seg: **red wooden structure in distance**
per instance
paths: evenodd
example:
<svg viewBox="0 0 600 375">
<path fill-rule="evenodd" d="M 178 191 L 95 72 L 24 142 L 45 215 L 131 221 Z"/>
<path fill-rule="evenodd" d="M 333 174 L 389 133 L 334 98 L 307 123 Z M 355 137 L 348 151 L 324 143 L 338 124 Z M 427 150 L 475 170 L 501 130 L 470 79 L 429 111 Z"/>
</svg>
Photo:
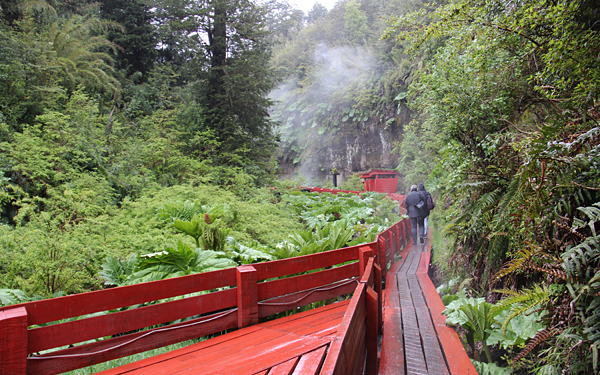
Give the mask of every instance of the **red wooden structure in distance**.
<svg viewBox="0 0 600 375">
<path fill-rule="evenodd" d="M 393 170 L 377 169 L 372 169 L 360 175 L 363 182 L 365 191 L 374 191 L 384 193 L 396 193 L 397 189 L 398 177 L 398 172 Z"/>
</svg>

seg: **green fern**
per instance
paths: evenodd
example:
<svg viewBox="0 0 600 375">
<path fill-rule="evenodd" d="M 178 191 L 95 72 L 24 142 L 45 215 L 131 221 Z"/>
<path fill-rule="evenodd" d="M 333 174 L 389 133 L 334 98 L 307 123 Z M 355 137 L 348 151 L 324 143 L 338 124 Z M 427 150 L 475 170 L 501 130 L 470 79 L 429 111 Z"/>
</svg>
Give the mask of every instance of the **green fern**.
<svg viewBox="0 0 600 375">
<path fill-rule="evenodd" d="M 102 265 L 102 271 L 100 271 L 99 276 L 105 279 L 104 285 L 111 286 L 119 286 L 126 285 L 135 268 L 138 259 L 135 254 L 131 254 L 127 259 L 123 260 L 110 256 L 106 258 L 104 263 Z"/>
<path fill-rule="evenodd" d="M 0 306 L 6 306 L 20 303 L 29 301 L 30 299 L 23 291 L 16 289 L 0 289 Z"/>
<path fill-rule="evenodd" d="M 165 203 L 157 209 L 157 215 L 162 221 L 169 222 L 173 222 L 177 220 L 184 221 L 191 221 L 195 217 L 203 215 L 205 211 L 200 201 L 194 202 L 187 200 L 183 202 L 179 201 Z"/>
<path fill-rule="evenodd" d="M 532 289 L 523 289 L 518 291 L 514 291 L 505 289 L 498 290 L 494 290 L 494 292 L 510 295 L 510 297 L 501 300 L 490 309 L 490 316 L 495 316 L 502 310 L 508 309 L 510 313 L 506 318 L 502 324 L 502 334 L 505 334 L 507 327 L 511 320 L 517 316 L 527 314 L 544 305 L 549 301 L 549 292 L 547 286 L 535 285 Z"/>
<path fill-rule="evenodd" d="M 507 276 L 517 271 L 518 270 L 522 270 L 525 265 L 535 256 L 539 248 L 531 246 L 531 244 L 529 244 L 532 249 L 525 247 L 520 250 L 509 262 L 505 263 L 501 270 L 494 275 L 492 279 L 497 280 Z"/>
</svg>

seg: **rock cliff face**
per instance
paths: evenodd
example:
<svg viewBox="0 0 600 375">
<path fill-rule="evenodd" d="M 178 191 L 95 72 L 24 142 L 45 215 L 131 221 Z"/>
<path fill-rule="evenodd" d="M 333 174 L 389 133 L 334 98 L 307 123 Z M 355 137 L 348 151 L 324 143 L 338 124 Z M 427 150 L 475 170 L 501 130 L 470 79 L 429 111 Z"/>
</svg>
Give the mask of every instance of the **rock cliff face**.
<svg viewBox="0 0 600 375">
<path fill-rule="evenodd" d="M 374 168 L 392 169 L 398 167 L 398 156 L 391 151 L 401 142 L 403 125 L 409 123 L 411 113 L 405 102 L 408 90 L 407 72 L 395 70 L 393 66 L 379 60 L 375 49 L 364 47 L 339 46 L 331 47 L 325 42 L 317 42 L 305 56 L 306 61 L 292 69 L 288 66 L 283 70 L 293 72 L 277 89 L 269 94 L 275 104 L 271 111 L 271 118 L 280 124 L 281 139 L 279 164 L 285 176 L 294 176 L 297 172 L 309 182 L 328 178 L 333 167 L 337 169 L 343 180 L 353 173 Z"/>
<path fill-rule="evenodd" d="M 373 123 L 360 126 L 349 126 L 337 131 L 323 132 L 323 134 L 307 138 L 305 142 L 300 141 L 295 143 L 297 150 L 301 150 L 299 154 L 293 150 L 289 143 L 285 143 L 285 136 L 281 146 L 280 166 L 286 177 L 298 175 L 307 180 L 308 183 L 330 179 L 331 170 L 335 168 L 340 174 L 338 181 L 344 181 L 354 173 L 368 170 L 372 168 L 395 169 L 398 165 L 398 155 L 394 153 L 393 149 L 402 139 L 401 129 L 397 126 L 391 126 L 385 129 L 378 124 Z"/>
</svg>

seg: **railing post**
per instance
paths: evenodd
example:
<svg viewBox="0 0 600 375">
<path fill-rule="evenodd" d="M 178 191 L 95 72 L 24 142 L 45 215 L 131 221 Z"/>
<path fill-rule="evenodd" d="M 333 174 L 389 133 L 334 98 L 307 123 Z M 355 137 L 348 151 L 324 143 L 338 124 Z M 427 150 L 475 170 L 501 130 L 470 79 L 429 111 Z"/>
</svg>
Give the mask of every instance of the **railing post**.
<svg viewBox="0 0 600 375">
<path fill-rule="evenodd" d="M 359 280 L 361 279 L 365 271 L 369 258 L 373 257 L 375 255 L 374 254 L 373 250 L 369 247 L 364 246 L 366 247 L 360 247 L 359 250 Z"/>
<path fill-rule="evenodd" d="M 385 246 L 385 239 L 383 236 L 379 235 L 377 240 L 377 244 L 379 259 L 379 265 L 381 266 L 383 273 L 382 277 L 384 277 L 385 279 L 387 267 L 386 251 Z"/>
<path fill-rule="evenodd" d="M 378 333 L 378 302 L 380 299 L 375 291 L 371 287 L 367 287 L 366 292 L 366 338 L 365 336 L 367 353 L 365 375 L 376 375 L 378 371 L 377 365 Z"/>
<path fill-rule="evenodd" d="M 398 254 L 400 251 L 400 230 L 399 225 L 402 225 L 400 224 L 393 227 L 395 228 L 393 228 L 395 235 L 396 239 L 395 244 L 394 255 Z"/>
<path fill-rule="evenodd" d="M 406 238 L 405 231 L 406 233 L 405 226 L 405 221 L 404 219 L 401 223 L 401 235 L 402 240 L 401 242 L 403 248 L 406 244 Z"/>
<path fill-rule="evenodd" d="M 378 312 L 378 323 L 377 321 L 378 332 L 383 335 L 383 322 L 382 317 L 383 313 L 382 282 L 381 267 L 374 263 L 374 285 L 375 291 L 380 298 L 378 300 L 377 310 Z"/>
<path fill-rule="evenodd" d="M 248 326 L 253 325 L 258 323 L 258 304 L 257 281 L 257 272 L 255 268 L 248 265 L 236 267 L 237 293 L 238 319 L 238 327 L 241 328 Z"/>
<path fill-rule="evenodd" d="M 27 310 L 23 307 L 0 311 L 0 374 L 18 374 L 26 374 L 27 360 L 27 329 L 28 325 L 27 318 Z"/>
</svg>

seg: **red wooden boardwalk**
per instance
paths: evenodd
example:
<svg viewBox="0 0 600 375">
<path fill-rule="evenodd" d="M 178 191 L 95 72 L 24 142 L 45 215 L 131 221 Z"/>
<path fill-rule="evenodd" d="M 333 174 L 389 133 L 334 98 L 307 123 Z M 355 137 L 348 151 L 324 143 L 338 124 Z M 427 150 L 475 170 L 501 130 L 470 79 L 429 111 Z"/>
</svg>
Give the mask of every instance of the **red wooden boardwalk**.
<svg viewBox="0 0 600 375">
<path fill-rule="evenodd" d="M 327 350 L 338 329 L 347 307 L 349 301 L 344 301 L 246 328 L 180 349 L 99 373 L 103 375 L 138 374 L 204 374 L 208 375 L 235 374 L 316 374 L 323 362 Z"/>
<path fill-rule="evenodd" d="M 107 371 L 102 374 L 269 374 L 373 375 L 378 374 L 477 374 L 455 331 L 444 325 L 443 304 L 428 275 L 431 245 L 414 247 L 409 243 L 410 221 L 403 219 L 378 235 L 375 242 L 306 256 L 242 266 L 235 268 L 27 303 L 0 308 L 0 374 L 57 374 L 194 338 L 234 329 L 233 332 L 170 352 Z M 260 320 L 316 302 L 351 294 L 351 299 L 259 324 Z M 392 199 L 403 201 L 403 196 L 391 195 Z M 382 344 L 379 351 L 378 340 L 382 335 Z"/>
<path fill-rule="evenodd" d="M 444 324 L 445 318 L 442 314 L 444 306 L 428 275 L 431 250 L 431 234 L 425 245 L 414 246 L 410 243 L 402 253 L 402 260 L 394 264 L 388 272 L 386 280 L 384 311 L 384 331 L 379 374 L 386 375 L 398 374 L 417 375 L 442 375 L 453 374 L 476 375 L 477 373 L 469 359 L 456 332 Z"/>
<path fill-rule="evenodd" d="M 100 373 L 104 375 L 141 374 L 205 374 L 209 375 L 228 374 L 270 375 L 281 374 L 318 374 L 337 332 L 349 302 L 345 301 L 247 328 L 181 349 Z M 449 375 L 452 367 L 452 374 L 477 374 L 469 361 L 455 332 L 444 325 L 440 307 L 436 302 L 439 298 L 427 274 L 431 248 L 431 238 L 426 245 L 418 246 L 407 245 L 402 253 L 402 259 L 394 263 L 388 272 L 385 294 L 386 298 L 383 317 L 384 333 L 379 374 L 434 375 Z M 445 345 L 439 341 L 442 336 L 448 341 Z"/>
</svg>

